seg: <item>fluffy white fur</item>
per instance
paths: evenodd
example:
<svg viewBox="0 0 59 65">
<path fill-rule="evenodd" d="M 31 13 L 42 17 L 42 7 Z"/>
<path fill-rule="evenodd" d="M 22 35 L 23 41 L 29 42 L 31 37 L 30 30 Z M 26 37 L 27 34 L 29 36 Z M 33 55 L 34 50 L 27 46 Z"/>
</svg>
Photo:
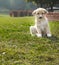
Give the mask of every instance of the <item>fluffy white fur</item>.
<svg viewBox="0 0 59 65">
<path fill-rule="evenodd" d="M 36 35 L 38 37 L 42 37 L 43 34 L 46 34 L 48 36 L 46 37 L 51 37 L 50 26 L 49 28 L 48 20 L 46 16 L 46 14 L 49 12 L 45 9 L 43 8 L 39 8 L 35 10 L 34 10 L 32 14 L 35 16 L 35 25 L 30 27 L 30 32 L 32 36 Z"/>
</svg>

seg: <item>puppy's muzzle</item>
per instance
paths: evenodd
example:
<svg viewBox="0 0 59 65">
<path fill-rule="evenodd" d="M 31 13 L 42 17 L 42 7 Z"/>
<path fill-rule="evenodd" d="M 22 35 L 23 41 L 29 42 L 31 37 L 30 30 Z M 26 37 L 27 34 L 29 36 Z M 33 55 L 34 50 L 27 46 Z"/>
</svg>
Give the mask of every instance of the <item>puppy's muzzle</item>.
<svg viewBox="0 0 59 65">
<path fill-rule="evenodd" d="M 42 19 L 43 18 L 42 15 L 39 15 L 39 19 Z"/>
</svg>

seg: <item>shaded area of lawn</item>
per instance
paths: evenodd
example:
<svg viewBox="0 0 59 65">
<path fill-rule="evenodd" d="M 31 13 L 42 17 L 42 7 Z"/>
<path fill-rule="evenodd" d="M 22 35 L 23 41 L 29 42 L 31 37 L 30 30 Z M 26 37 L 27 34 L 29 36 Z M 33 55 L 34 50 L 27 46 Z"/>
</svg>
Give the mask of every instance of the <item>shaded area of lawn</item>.
<svg viewBox="0 0 59 65">
<path fill-rule="evenodd" d="M 33 37 L 31 36 L 29 31 L 29 27 L 34 24 L 34 18 L 32 17 L 22 17 L 16 18 L 4 17 L 0 17 L 0 65 L 48 65 L 46 64 L 51 65 L 58 65 L 59 63 L 59 22 L 55 21 L 57 22 L 49 22 L 51 29 L 52 33 L 52 37 L 50 38 L 45 37 L 41 38 Z"/>
</svg>

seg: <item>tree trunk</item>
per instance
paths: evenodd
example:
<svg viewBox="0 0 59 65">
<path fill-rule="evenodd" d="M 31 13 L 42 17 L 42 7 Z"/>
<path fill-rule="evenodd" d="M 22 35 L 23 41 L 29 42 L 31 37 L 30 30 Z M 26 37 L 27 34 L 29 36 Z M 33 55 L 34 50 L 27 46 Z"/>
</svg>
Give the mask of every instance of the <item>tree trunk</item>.
<svg viewBox="0 0 59 65">
<path fill-rule="evenodd" d="M 53 10 L 53 6 L 51 4 L 51 12 L 55 11 Z"/>
<path fill-rule="evenodd" d="M 53 9 L 53 5 L 54 5 L 52 1 L 50 5 L 51 9 L 51 12 L 55 11 Z"/>
</svg>

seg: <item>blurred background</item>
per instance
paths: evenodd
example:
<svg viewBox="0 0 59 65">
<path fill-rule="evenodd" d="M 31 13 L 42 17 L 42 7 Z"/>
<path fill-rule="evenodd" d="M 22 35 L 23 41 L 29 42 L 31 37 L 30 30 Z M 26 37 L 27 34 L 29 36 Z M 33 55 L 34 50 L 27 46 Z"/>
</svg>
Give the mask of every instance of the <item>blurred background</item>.
<svg viewBox="0 0 59 65">
<path fill-rule="evenodd" d="M 32 3 L 34 2 L 26 2 L 26 0 L 0 0 L 0 14 L 9 14 L 9 12 L 13 10 L 13 11 L 18 10 L 33 10 L 37 8 L 37 5 L 35 4 Z M 57 4 L 52 8 L 59 9 L 59 4 Z M 46 8 L 49 9 L 51 8 Z M 40 0 L 38 0 L 38 1 L 39 1 Z M 39 4 L 39 6 L 40 6 L 40 5 Z M 44 8 L 44 5 L 43 6 Z"/>
<path fill-rule="evenodd" d="M 8 11 L 15 10 L 32 10 L 36 8 L 37 8 L 34 4 L 29 2 L 28 4 L 25 0 L 0 0 L 0 13 L 4 14 L 8 14 L 10 12 Z"/>
</svg>

